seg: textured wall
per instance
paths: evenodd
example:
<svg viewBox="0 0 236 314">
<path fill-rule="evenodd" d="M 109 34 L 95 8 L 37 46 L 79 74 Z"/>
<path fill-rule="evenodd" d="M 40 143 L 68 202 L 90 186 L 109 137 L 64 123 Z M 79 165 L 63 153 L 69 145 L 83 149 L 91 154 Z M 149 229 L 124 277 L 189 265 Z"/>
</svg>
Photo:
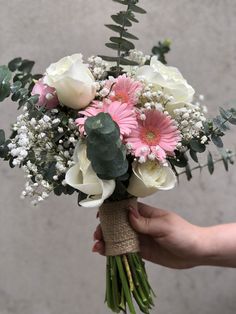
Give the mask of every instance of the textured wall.
<svg viewBox="0 0 236 314">
<path fill-rule="evenodd" d="M 23 186 L 23 179 L 20 170 L 13 171 L 1 162 L 0 169 L 1 181 L 0 200 L 0 314 L 47 314 L 108 313 L 104 308 L 103 302 L 104 286 L 104 258 L 91 253 L 92 233 L 96 224 L 96 211 L 78 208 L 74 197 L 51 198 L 39 208 L 32 208 L 27 200 L 23 201 L 18 198 Z M 142 0 L 150 14 L 140 17 L 141 23 L 134 28 L 141 39 L 137 47 L 148 53 L 153 44 L 166 37 L 173 39 L 172 51 L 168 58 L 169 63 L 178 66 L 184 75 L 199 93 L 205 94 L 211 113 L 216 113 L 217 106 L 223 103 L 231 103 L 236 100 L 235 84 L 236 56 L 236 2 L 232 0 Z M 109 0 L 92 1 L 72 0 L 62 1 L 0 0 L 0 65 L 16 55 L 37 60 L 37 71 L 43 72 L 47 65 L 63 56 L 80 51 L 86 56 L 105 52 L 104 43 L 109 33 L 102 25 L 109 21 L 109 14 L 119 7 Z M 222 314 L 234 314 L 236 310 L 235 292 L 236 288 L 236 271 L 231 269 L 201 267 L 197 269 L 182 271 L 168 269 L 147 263 L 152 283 L 158 295 L 157 306 L 153 313 L 166 314 Z M 206 226 L 218 223 L 236 221 L 235 189 L 236 181 L 236 167 L 228 175 L 224 171 L 222 165 L 218 165 L 214 177 L 210 177 L 205 170 L 201 176 L 197 172 L 193 181 L 188 185 L 183 177 L 179 187 L 168 193 L 161 193 L 144 201 L 161 207 L 172 209 L 194 223 Z M 1 104 L 0 126 L 6 127 L 16 118 L 15 105 L 9 103 Z M 235 136 L 231 133 L 228 137 L 227 144 L 236 146 Z"/>
</svg>

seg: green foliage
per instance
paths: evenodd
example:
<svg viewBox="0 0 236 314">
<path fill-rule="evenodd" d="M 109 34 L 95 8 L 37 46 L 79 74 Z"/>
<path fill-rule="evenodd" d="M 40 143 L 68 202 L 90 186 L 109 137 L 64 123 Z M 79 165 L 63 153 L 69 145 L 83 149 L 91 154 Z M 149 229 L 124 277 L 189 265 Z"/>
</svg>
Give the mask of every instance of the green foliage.
<svg viewBox="0 0 236 314">
<path fill-rule="evenodd" d="M 192 159 L 194 161 L 197 163 L 198 163 L 198 161 L 197 152 L 193 150 L 190 148 L 189 152 Z"/>
<path fill-rule="evenodd" d="M 159 41 L 157 46 L 154 46 L 152 49 L 152 54 L 157 56 L 159 61 L 160 61 L 164 64 L 167 64 L 166 58 L 165 56 L 170 50 L 171 41 L 169 40 L 164 40 L 163 42 Z"/>
<path fill-rule="evenodd" d="M 171 165 L 182 168 L 186 167 L 188 164 L 188 158 L 184 152 L 181 152 L 177 150 L 176 152 L 175 150 L 175 157 L 173 157 L 169 158 L 169 163 L 170 161 Z"/>
<path fill-rule="evenodd" d="M 0 129 L 0 146 L 4 144 L 5 142 L 5 133 L 3 129 Z"/>
<path fill-rule="evenodd" d="M 193 139 L 189 142 L 189 143 L 191 150 L 198 153 L 202 153 L 204 152 L 206 148 L 205 145 L 200 142 L 200 139 L 195 138 Z"/>
<path fill-rule="evenodd" d="M 208 137 L 210 134 L 210 137 L 212 141 L 218 148 L 222 148 L 223 146 L 223 142 L 221 138 L 226 134 L 224 133 L 230 129 L 230 124 L 236 125 L 236 110 L 235 108 L 231 108 L 227 110 L 221 107 L 220 106 L 219 112 L 220 110 L 220 115 L 216 116 L 212 121 L 208 122 Z M 206 127 L 206 124 L 203 126 Z"/>
<path fill-rule="evenodd" d="M 10 61 L 6 67 L 6 65 L 0 66 L 0 101 L 4 101 L 7 97 L 11 96 L 11 100 L 19 103 L 18 109 L 22 107 L 23 105 L 27 104 L 30 106 L 34 106 L 38 101 L 38 96 L 31 96 L 31 92 L 35 81 L 43 76 L 40 74 L 33 75 L 31 72 L 34 65 L 34 61 L 29 60 L 18 57 Z"/>
<path fill-rule="evenodd" d="M 185 168 L 185 172 L 186 174 L 188 182 L 189 181 L 192 179 L 192 172 L 190 167 L 188 163 Z"/>
<path fill-rule="evenodd" d="M 109 114 L 105 113 L 100 113 L 93 117 L 88 117 L 85 124 L 85 128 L 87 136 L 87 154 L 88 158 L 91 162 L 92 166 L 94 170 L 101 179 L 114 179 L 125 174 L 128 169 L 128 162 L 126 158 L 126 150 L 120 139 L 120 135 L 119 128 L 115 122 L 112 119 Z"/>
<path fill-rule="evenodd" d="M 209 174 L 213 174 L 214 170 L 214 163 L 213 158 L 211 152 L 208 152 L 207 163 L 209 172 L 211 173 Z"/>
<path fill-rule="evenodd" d="M 24 73 L 29 73 L 31 72 L 33 67 L 35 63 L 35 62 L 30 60 L 24 59 L 23 59 L 20 57 L 19 57 L 12 60 L 8 63 L 8 67 L 11 72 L 15 72 L 16 71 Z"/>
<path fill-rule="evenodd" d="M 0 66 L 0 101 L 2 101 L 6 98 L 9 97 L 11 91 L 10 88 L 10 82 L 12 75 L 10 71 L 7 66 L 3 65 L 4 66 Z"/>
<path fill-rule="evenodd" d="M 108 61 L 117 62 L 116 72 L 120 73 L 123 69 L 119 65 L 138 65 L 132 61 L 131 61 L 124 57 L 127 55 L 128 51 L 135 48 L 135 45 L 129 40 L 138 40 L 138 37 L 127 31 L 129 27 L 131 27 L 134 23 L 138 23 L 134 13 L 143 14 L 147 12 L 139 6 L 137 6 L 138 0 L 112 0 L 125 6 L 126 6 L 126 10 L 118 12 L 118 13 L 111 16 L 111 18 L 115 24 L 106 24 L 105 26 L 114 32 L 118 33 L 118 37 L 114 36 L 110 37 L 110 42 L 106 43 L 105 46 L 111 49 L 117 51 L 117 57 L 113 57 L 100 55 L 104 60 Z"/>
</svg>

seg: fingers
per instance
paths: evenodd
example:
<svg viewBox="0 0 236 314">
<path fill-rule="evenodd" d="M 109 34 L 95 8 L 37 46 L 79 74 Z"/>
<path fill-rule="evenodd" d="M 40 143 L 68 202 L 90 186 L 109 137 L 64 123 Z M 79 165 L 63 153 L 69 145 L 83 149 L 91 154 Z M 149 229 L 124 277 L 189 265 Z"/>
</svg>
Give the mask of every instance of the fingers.
<svg viewBox="0 0 236 314">
<path fill-rule="evenodd" d="M 169 214 L 167 211 L 159 209 L 143 204 L 139 204 L 138 208 L 139 210 L 138 211 L 133 208 L 130 209 L 129 219 L 132 226 L 138 233 L 149 235 L 153 237 L 161 237 L 167 234 L 168 230 L 168 219 L 166 219 Z"/>
<path fill-rule="evenodd" d="M 105 243 L 102 241 L 96 241 L 92 249 L 92 252 L 94 252 L 98 253 L 102 255 L 105 255 Z"/>
<path fill-rule="evenodd" d="M 93 246 L 92 251 L 93 252 L 100 253 L 98 254 L 105 255 L 105 244 L 103 240 L 102 230 L 100 224 L 99 224 L 96 229 L 93 236 L 94 241 L 96 241 Z"/>
<path fill-rule="evenodd" d="M 99 241 L 103 239 L 102 228 L 101 230 L 101 225 L 99 224 L 96 229 L 93 236 L 94 240 L 99 240 Z"/>
<path fill-rule="evenodd" d="M 156 225 L 155 220 L 154 218 L 147 218 L 140 215 L 138 217 L 134 215 L 134 214 L 131 210 L 130 212 L 129 218 L 132 226 L 137 232 L 148 235 L 154 235 L 157 229 Z"/>
<path fill-rule="evenodd" d="M 138 210 L 140 214 L 144 217 L 151 218 L 157 217 L 161 217 L 169 213 L 168 212 L 168 211 L 161 209 L 150 206 L 139 202 L 138 205 Z"/>
</svg>

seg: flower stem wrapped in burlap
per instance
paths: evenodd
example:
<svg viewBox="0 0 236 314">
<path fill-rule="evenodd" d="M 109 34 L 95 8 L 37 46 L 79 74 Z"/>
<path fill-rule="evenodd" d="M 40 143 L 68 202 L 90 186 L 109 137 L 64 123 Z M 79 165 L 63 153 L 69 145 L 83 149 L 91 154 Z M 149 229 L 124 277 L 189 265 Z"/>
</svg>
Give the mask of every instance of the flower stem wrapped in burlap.
<svg viewBox="0 0 236 314">
<path fill-rule="evenodd" d="M 140 309 L 143 313 L 149 313 L 149 311 L 153 305 L 153 298 L 154 294 L 149 284 L 144 263 L 139 254 L 139 243 L 137 234 L 130 225 L 128 217 L 128 212 L 131 205 L 133 208 L 137 207 L 137 198 L 131 198 L 125 200 L 114 202 L 104 203 L 99 209 L 99 215 L 105 243 L 105 253 L 107 257 L 106 282 L 106 296 L 105 300 L 109 308 L 114 312 L 118 313 L 121 311 L 127 313 L 127 308 L 131 314 L 136 314 L 135 307 L 132 300 L 135 299 Z"/>
</svg>

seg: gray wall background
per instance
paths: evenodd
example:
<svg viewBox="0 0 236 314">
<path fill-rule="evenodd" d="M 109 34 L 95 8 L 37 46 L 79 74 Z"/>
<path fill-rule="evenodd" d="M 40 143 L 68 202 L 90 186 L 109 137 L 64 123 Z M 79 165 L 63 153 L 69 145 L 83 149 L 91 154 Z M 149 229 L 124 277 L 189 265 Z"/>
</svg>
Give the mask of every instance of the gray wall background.
<svg viewBox="0 0 236 314">
<path fill-rule="evenodd" d="M 20 170 L 10 170 L 7 165 L 1 163 L 0 168 L 1 181 L 0 198 L 0 314 L 76 314 L 109 313 L 103 305 L 105 258 L 92 254 L 92 234 L 96 224 L 96 211 L 76 207 L 76 198 L 70 197 L 57 198 L 53 196 L 38 208 L 32 208 L 29 202 L 18 199 L 24 180 Z M 235 82 L 236 58 L 236 0 L 142 0 L 149 14 L 140 17 L 140 24 L 135 26 L 135 31 L 140 37 L 137 47 L 147 53 L 159 39 L 169 38 L 173 40 L 172 50 L 168 57 L 169 64 L 177 66 L 195 89 L 205 95 L 210 114 L 215 114 L 219 105 L 236 102 Z M 119 9 L 119 5 L 109 0 L 92 1 L 72 0 L 62 1 L 0 0 L 0 64 L 5 64 L 11 57 L 20 56 L 37 60 L 36 70 L 41 73 L 51 63 L 66 55 L 81 51 L 86 57 L 93 54 L 105 52 L 104 44 L 110 33 L 102 25 L 110 22 L 109 15 Z M 205 267 L 181 271 L 169 269 L 146 263 L 152 285 L 157 292 L 156 309 L 151 313 L 168 314 L 218 314 L 223 313 L 232 314 L 236 313 L 236 271 L 232 269 Z M 147 203 L 174 210 L 193 223 L 204 226 L 236 221 L 235 189 L 236 183 L 236 166 L 232 167 L 230 173 L 225 173 L 222 165 L 218 164 L 214 176 L 210 177 L 205 169 L 201 175 L 195 172 L 195 178 L 187 185 L 184 177 L 176 189 L 167 193 L 159 193 L 152 197 L 145 199 Z M 6 129 L 17 115 L 14 103 L 1 104 L 0 125 Z M 234 134 L 230 133 L 227 138 L 227 145 L 232 148 L 236 143 Z"/>
</svg>

